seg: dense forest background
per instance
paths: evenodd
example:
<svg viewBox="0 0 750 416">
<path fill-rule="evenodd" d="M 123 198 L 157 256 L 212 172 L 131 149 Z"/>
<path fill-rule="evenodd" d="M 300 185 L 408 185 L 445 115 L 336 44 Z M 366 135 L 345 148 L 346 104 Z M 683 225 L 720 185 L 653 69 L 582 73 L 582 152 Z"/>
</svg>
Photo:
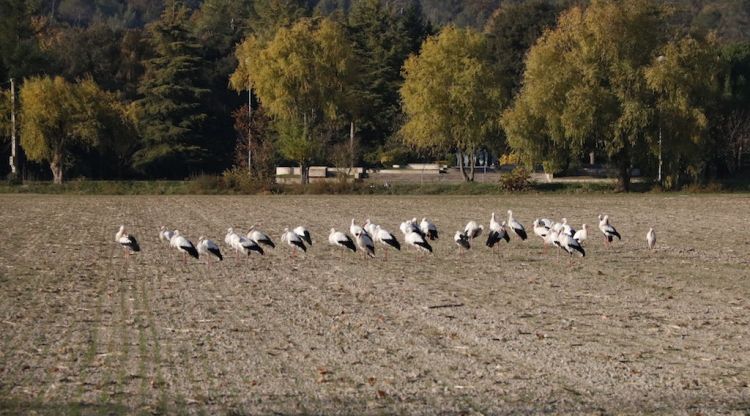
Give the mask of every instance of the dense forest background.
<svg viewBox="0 0 750 416">
<path fill-rule="evenodd" d="M 15 79 L 17 95 L 29 80 L 60 77 L 60 83 L 30 89 L 16 101 L 35 102 L 41 112 L 55 108 L 71 126 L 56 126 L 61 137 L 75 131 L 63 146 L 69 150 L 56 162 L 67 178 L 182 178 L 201 173 L 220 173 L 232 168 L 247 169 L 247 153 L 256 154 L 257 174 L 262 177 L 276 161 L 299 162 L 300 142 L 285 142 L 285 137 L 316 134 L 328 138 L 317 149 L 307 143 L 304 160 L 342 165 L 349 163 L 379 165 L 410 158 L 436 159 L 450 152 L 418 152 L 420 146 L 404 145 L 402 126 L 406 123 L 403 92 L 404 63 L 410 55 L 418 55 L 425 39 L 447 27 L 470 28 L 485 37 L 494 70 L 502 72 L 498 100 L 507 107 L 522 88 L 526 54 L 546 29 L 553 29 L 561 13 L 573 7 L 587 8 L 588 0 L 267 0 L 0 0 L 0 85 L 5 97 L 0 102 L 0 175 L 9 173 L 9 79 Z M 238 47 L 249 37 L 266 42 L 301 19 L 325 19 L 337 22 L 329 37 L 319 28 L 321 49 L 341 28 L 346 44 L 357 63 L 345 102 L 324 102 L 320 105 L 339 109 L 335 117 L 321 110 L 316 132 L 307 134 L 308 124 L 279 123 L 256 94 L 251 97 L 254 112 L 248 112 L 248 92 L 230 78 L 238 73 Z M 749 75 L 747 45 L 750 40 L 750 0 L 652 1 L 671 10 L 660 23 L 671 28 L 670 37 L 686 34 L 702 39 L 711 36 L 716 47 L 733 56 L 723 88 L 734 88 L 728 101 L 741 119 L 710 126 L 716 131 L 732 128 L 747 131 L 747 98 L 739 92 Z M 49 179 L 54 162 L 46 149 L 23 148 L 31 157 L 22 157 L 23 174 L 28 178 Z M 727 176 L 742 168 L 742 140 L 720 145 L 741 147 L 711 157 L 737 159 L 724 163 L 708 163 L 703 175 Z M 498 156 L 513 153 L 504 132 L 484 133 L 498 138 L 483 145 Z M 96 120 L 75 120 L 85 96 L 97 96 Z M 61 104 L 68 95 L 80 97 L 66 108 Z M 356 144 L 348 135 L 355 130 Z"/>
</svg>

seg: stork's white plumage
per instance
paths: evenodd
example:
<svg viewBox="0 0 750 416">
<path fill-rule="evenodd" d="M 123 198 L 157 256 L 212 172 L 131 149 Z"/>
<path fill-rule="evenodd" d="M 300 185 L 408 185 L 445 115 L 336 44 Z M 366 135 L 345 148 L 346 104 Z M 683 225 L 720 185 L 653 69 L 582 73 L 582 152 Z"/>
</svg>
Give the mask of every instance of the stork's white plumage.
<svg viewBox="0 0 750 416">
<path fill-rule="evenodd" d="M 483 225 L 479 225 L 473 220 L 467 223 L 464 229 L 464 233 L 469 239 L 473 239 L 481 235 L 484 229 Z"/>
<path fill-rule="evenodd" d="M 357 235 L 366 232 L 363 227 L 355 223 L 355 218 L 351 220 L 350 230 L 350 234 L 356 238 Z"/>
<path fill-rule="evenodd" d="M 420 228 L 415 222 L 416 218 L 412 220 L 407 220 L 401 223 L 400 225 L 400 229 L 403 235 L 406 236 L 409 232 L 414 232 L 418 234 L 423 237 L 425 237 Z"/>
<path fill-rule="evenodd" d="M 405 242 L 413 247 L 419 251 L 427 252 L 431 254 L 433 250 L 431 246 L 420 233 L 413 231 L 409 231 L 405 236 Z"/>
<path fill-rule="evenodd" d="M 135 236 L 129 235 L 125 230 L 125 226 L 121 224 L 118 231 L 115 235 L 115 240 L 124 250 L 126 255 L 132 254 L 140 251 L 140 247 L 138 242 Z"/>
<path fill-rule="evenodd" d="M 544 239 L 547 234 L 549 230 L 549 228 L 538 219 L 535 219 L 533 223 L 533 232 L 539 237 L 543 239 Z"/>
<path fill-rule="evenodd" d="M 328 238 L 329 244 L 335 246 L 350 250 L 355 253 L 357 249 L 355 245 L 351 238 L 347 235 L 341 232 L 336 231 L 334 228 L 332 228 Z"/>
<path fill-rule="evenodd" d="M 604 215 L 600 214 L 598 218 L 599 218 L 599 229 L 603 234 L 605 238 L 605 244 L 609 245 L 613 240 L 615 236 L 621 241 L 621 236 L 613 226 L 609 223 L 609 219 L 608 215 Z"/>
<path fill-rule="evenodd" d="M 263 256 L 265 253 L 263 249 L 256 241 L 246 237 L 237 235 L 237 238 L 234 239 L 234 246 L 237 251 L 241 251 L 248 256 L 254 251 Z"/>
<path fill-rule="evenodd" d="M 552 228 L 552 227 L 554 223 L 552 220 L 545 218 L 541 218 L 538 223 L 548 229 Z"/>
<path fill-rule="evenodd" d="M 577 231 L 572 237 L 582 245 L 585 240 L 587 240 L 588 236 L 587 230 L 587 226 L 586 224 L 582 224 L 582 229 Z"/>
<path fill-rule="evenodd" d="M 255 225 L 250 227 L 250 228 L 247 234 L 248 238 L 260 244 L 273 248 L 275 248 L 275 244 L 271 238 L 265 233 L 257 229 Z"/>
<path fill-rule="evenodd" d="M 424 236 L 431 240 L 438 239 L 438 232 L 437 228 L 434 223 L 427 220 L 427 218 L 422 218 L 419 226 L 420 230 Z"/>
<path fill-rule="evenodd" d="M 571 236 L 574 236 L 577 231 L 568 224 L 567 218 L 562 218 L 562 226 L 563 232 Z"/>
<path fill-rule="evenodd" d="M 207 256 L 207 264 L 210 268 L 211 261 L 211 257 L 215 257 L 220 261 L 224 260 L 222 254 L 218 246 L 213 240 L 207 239 L 203 236 L 200 236 L 197 248 L 199 255 Z"/>
<path fill-rule="evenodd" d="M 470 240 L 468 236 L 464 233 L 460 231 L 456 231 L 454 235 L 454 241 L 459 248 L 459 252 L 462 257 L 463 251 L 468 250 L 471 248 Z"/>
<path fill-rule="evenodd" d="M 298 226 L 292 231 L 296 234 L 309 245 L 312 245 L 312 240 L 311 233 L 303 226 Z"/>
<path fill-rule="evenodd" d="M 580 257 L 585 257 L 585 251 L 578 241 L 576 240 L 569 234 L 563 232 L 559 234 L 559 241 L 560 247 L 564 249 L 567 253 L 571 255 L 577 252 L 582 256 Z"/>
<path fill-rule="evenodd" d="M 294 231 L 290 231 L 286 227 L 281 237 L 282 242 L 286 242 L 292 250 L 291 255 L 294 256 L 297 251 L 306 252 L 307 248 L 304 243 L 303 239 Z"/>
<path fill-rule="evenodd" d="M 160 225 L 159 237 L 160 241 L 164 242 L 169 243 L 174 233 L 173 231 L 167 229 L 166 226 L 162 225 L 161 227 Z"/>
<path fill-rule="evenodd" d="M 554 228 L 550 228 L 552 229 L 549 229 L 545 237 L 544 238 L 545 247 L 550 246 L 562 248 L 560 243 L 559 238 L 560 231 L 554 229 Z"/>
<path fill-rule="evenodd" d="M 516 236 L 522 240 L 527 240 L 527 234 L 523 225 L 514 218 L 511 210 L 507 210 L 508 218 L 507 224 L 510 228 L 510 229 Z"/>
<path fill-rule="evenodd" d="M 375 256 L 375 246 L 373 241 L 370 235 L 362 228 L 359 233 L 354 235 L 358 248 L 362 251 L 365 258 Z"/>
<path fill-rule="evenodd" d="M 199 254 L 193 243 L 184 237 L 180 234 L 179 230 L 175 230 L 172 238 L 170 241 L 170 245 L 175 248 L 182 253 L 184 262 L 187 263 L 187 254 L 197 259 L 199 258 Z"/>
<path fill-rule="evenodd" d="M 372 223 L 370 219 L 368 219 L 370 218 L 366 219 L 365 224 L 363 228 L 374 238 L 376 238 L 375 233 L 376 235 L 376 230 L 378 226 L 377 224 Z"/>
<path fill-rule="evenodd" d="M 646 235 L 646 238 L 649 249 L 653 250 L 655 248 L 656 242 L 656 236 L 655 232 L 653 228 L 650 228 Z"/>
<path fill-rule="evenodd" d="M 509 242 L 510 240 L 509 236 L 505 228 L 505 222 L 498 223 L 495 218 L 495 213 L 493 212 L 491 216 L 489 228 L 488 237 L 486 242 L 486 246 L 491 248 L 493 247 L 502 240 Z"/>
<path fill-rule="evenodd" d="M 376 241 L 384 245 L 384 251 L 385 259 L 387 262 L 388 251 L 388 247 L 391 247 L 395 249 L 400 251 L 401 246 L 400 243 L 393 234 L 384 229 L 379 225 L 377 225 L 374 231 L 373 235 Z"/>
</svg>

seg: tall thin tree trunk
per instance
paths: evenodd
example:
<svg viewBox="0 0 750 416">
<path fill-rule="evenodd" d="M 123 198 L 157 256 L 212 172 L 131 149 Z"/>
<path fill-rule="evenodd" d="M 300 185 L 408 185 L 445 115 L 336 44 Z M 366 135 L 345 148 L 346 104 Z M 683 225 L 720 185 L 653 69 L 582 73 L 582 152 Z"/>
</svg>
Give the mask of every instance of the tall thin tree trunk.
<svg viewBox="0 0 750 416">
<path fill-rule="evenodd" d="M 462 151 L 458 151 L 458 158 L 460 171 L 465 181 L 468 181 L 468 177 L 464 163 L 464 154 Z"/>
<path fill-rule="evenodd" d="M 305 185 L 309 184 L 309 166 L 307 163 L 301 162 L 300 165 L 300 184 Z"/>
<path fill-rule="evenodd" d="M 472 149 L 469 154 L 470 173 L 469 174 L 468 182 L 474 182 L 475 176 L 475 170 L 476 162 L 475 151 L 476 150 Z"/>
<path fill-rule="evenodd" d="M 60 153 L 56 152 L 53 156 L 52 161 L 50 161 L 50 166 L 53 176 L 53 184 L 62 184 L 63 180 L 63 168 L 62 157 Z"/>
</svg>

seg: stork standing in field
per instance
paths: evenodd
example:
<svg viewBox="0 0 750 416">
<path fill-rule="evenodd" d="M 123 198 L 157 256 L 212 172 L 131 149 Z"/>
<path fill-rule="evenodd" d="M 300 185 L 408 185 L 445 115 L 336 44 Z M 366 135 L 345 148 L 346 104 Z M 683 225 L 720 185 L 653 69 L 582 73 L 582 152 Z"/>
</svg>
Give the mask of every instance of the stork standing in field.
<svg viewBox="0 0 750 416">
<path fill-rule="evenodd" d="M 599 229 L 603 234 L 605 238 L 605 245 L 609 246 L 616 236 L 621 241 L 621 236 L 613 226 L 609 223 L 609 219 L 608 215 L 603 215 L 601 214 L 598 216 L 599 220 Z"/>
<path fill-rule="evenodd" d="M 399 242 L 393 234 L 384 229 L 378 224 L 375 228 L 373 235 L 376 241 L 384 245 L 384 258 L 387 262 L 388 254 L 388 248 L 391 247 L 396 250 L 400 251 L 401 246 Z"/>
<path fill-rule="evenodd" d="M 438 232 L 437 228 L 434 223 L 429 221 L 423 217 L 419 227 L 421 232 L 425 236 L 430 240 L 434 241 L 434 240 L 438 239 Z"/>
<path fill-rule="evenodd" d="M 345 249 L 347 249 L 355 253 L 357 249 L 351 238 L 347 235 L 341 232 L 336 231 L 333 227 L 331 229 L 328 240 L 330 245 L 336 246 Z"/>
<path fill-rule="evenodd" d="M 549 232 L 550 228 L 546 224 L 542 223 L 540 219 L 535 219 L 533 223 L 533 230 L 534 234 L 541 238 L 543 242 L 543 251 L 546 252 L 547 244 L 546 236 Z"/>
<path fill-rule="evenodd" d="M 365 222 L 363 229 L 374 238 L 376 239 L 376 236 L 375 236 L 378 225 L 371 222 L 372 221 L 368 218 Z"/>
<path fill-rule="evenodd" d="M 258 243 L 266 246 L 271 248 L 275 248 L 275 244 L 271 238 L 265 233 L 257 229 L 256 230 L 256 225 L 252 225 L 247 234 L 248 238 Z"/>
<path fill-rule="evenodd" d="M 471 248 L 469 237 L 464 233 L 460 231 L 456 231 L 454 235 L 454 241 L 459 248 L 459 255 L 463 258 L 463 253 Z"/>
<path fill-rule="evenodd" d="M 295 257 L 296 252 L 299 251 L 306 252 L 307 248 L 305 245 L 303 240 L 300 236 L 296 231 L 290 231 L 286 227 L 281 237 L 282 242 L 285 242 L 292 249 L 291 253 L 291 257 Z"/>
<path fill-rule="evenodd" d="M 307 244 L 312 245 L 312 240 L 311 233 L 303 226 L 297 226 L 293 231 L 300 239 L 304 240 Z"/>
<path fill-rule="evenodd" d="M 166 226 L 162 225 L 159 232 L 159 237 L 160 241 L 169 243 L 174 233 L 173 231 L 167 229 Z"/>
<path fill-rule="evenodd" d="M 562 233 L 554 228 L 550 228 L 544 238 L 544 242 L 545 246 L 551 246 L 555 247 L 562 248 L 560 241 L 560 234 Z M 559 257 L 559 252 L 557 252 L 557 253 Z"/>
<path fill-rule="evenodd" d="M 527 234 L 523 225 L 514 218 L 511 210 L 507 210 L 508 218 L 507 224 L 515 235 L 523 241 L 527 239 Z"/>
<path fill-rule="evenodd" d="M 583 245 L 583 243 L 588 237 L 587 230 L 587 226 L 586 224 L 582 224 L 582 229 L 574 233 L 573 237 L 579 244 Z"/>
<path fill-rule="evenodd" d="M 181 235 L 178 230 L 175 230 L 172 239 L 170 240 L 170 244 L 182 253 L 183 258 L 185 265 L 187 262 L 187 256 L 189 255 L 195 259 L 199 259 L 199 254 L 193 243 L 186 238 Z"/>
<path fill-rule="evenodd" d="M 406 220 L 400 224 L 400 229 L 405 238 L 409 232 L 414 232 L 418 234 L 423 238 L 426 236 L 422 232 L 420 228 L 415 222 L 416 218 L 412 220 Z"/>
<path fill-rule="evenodd" d="M 211 257 L 214 257 L 221 261 L 224 259 L 219 248 L 213 240 L 207 239 L 203 236 L 200 235 L 197 248 L 199 255 L 204 255 L 207 259 L 207 267 L 211 268 L 210 267 L 211 261 Z"/>
<path fill-rule="evenodd" d="M 656 235 L 653 228 L 650 228 L 646 235 L 646 238 L 649 249 L 652 250 L 655 248 L 656 242 Z"/>
<path fill-rule="evenodd" d="M 429 253 L 434 252 L 431 246 L 424 237 L 417 232 L 410 230 L 405 236 L 405 242 L 413 247 L 418 251 Z"/>
<path fill-rule="evenodd" d="M 464 234 L 471 240 L 472 240 L 482 234 L 484 228 L 482 225 L 478 225 L 475 221 L 472 220 L 467 223 L 464 229 Z"/>
<path fill-rule="evenodd" d="M 570 234 L 563 232 L 559 234 L 559 243 L 560 247 L 564 249 L 571 257 L 571 263 L 572 261 L 572 256 L 575 252 L 579 253 L 581 257 L 585 257 L 585 251 L 578 241 L 573 238 Z"/>
<path fill-rule="evenodd" d="M 375 257 L 375 246 L 371 236 L 362 228 L 359 233 L 354 235 L 358 248 L 362 251 L 365 259 L 369 257 Z"/>
<path fill-rule="evenodd" d="M 138 242 L 135 236 L 129 235 L 125 230 L 125 226 L 121 224 L 118 231 L 115 235 L 115 240 L 123 249 L 127 260 L 129 255 L 140 251 L 140 247 Z"/>
<path fill-rule="evenodd" d="M 505 222 L 499 224 L 496 220 L 495 213 L 493 212 L 490 220 L 488 237 L 486 242 L 486 246 L 492 248 L 502 240 L 509 242 L 510 240 L 509 236 L 505 228 Z"/>
<path fill-rule="evenodd" d="M 355 223 L 355 219 L 351 219 L 350 230 L 350 234 L 356 238 L 357 235 L 363 233 L 368 233 L 364 228 Z"/>
<path fill-rule="evenodd" d="M 265 253 L 263 249 L 256 241 L 249 238 L 243 236 L 237 235 L 237 238 L 234 239 L 234 246 L 236 250 L 241 251 L 247 255 L 245 256 L 249 256 L 253 251 L 263 256 Z"/>
</svg>

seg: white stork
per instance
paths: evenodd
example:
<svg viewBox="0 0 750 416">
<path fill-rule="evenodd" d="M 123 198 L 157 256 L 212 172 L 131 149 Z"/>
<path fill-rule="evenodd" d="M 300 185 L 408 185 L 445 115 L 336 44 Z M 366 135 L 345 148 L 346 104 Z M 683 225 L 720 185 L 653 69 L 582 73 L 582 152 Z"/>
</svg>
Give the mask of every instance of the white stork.
<svg viewBox="0 0 750 416">
<path fill-rule="evenodd" d="M 483 225 L 478 225 L 475 221 L 471 220 L 466 225 L 464 229 L 464 234 L 471 240 L 481 235 L 484 229 Z"/>
<path fill-rule="evenodd" d="M 187 254 L 197 259 L 199 258 L 199 254 L 193 243 L 186 238 L 179 234 L 179 230 L 175 230 L 172 239 L 170 240 L 170 244 L 182 253 L 183 257 L 184 263 L 187 263 Z"/>
<path fill-rule="evenodd" d="M 350 228 L 349 230 L 351 235 L 355 237 L 359 234 L 367 232 L 364 228 L 355 223 L 355 219 L 352 218 Z"/>
<path fill-rule="evenodd" d="M 605 238 L 605 245 L 609 246 L 616 236 L 621 241 L 621 236 L 613 226 L 609 223 L 609 219 L 608 215 L 603 215 L 601 214 L 598 216 L 599 220 L 599 229 L 603 234 Z"/>
<path fill-rule="evenodd" d="M 160 241 L 169 243 L 174 233 L 173 231 L 167 229 L 166 226 L 162 225 L 161 227 L 160 225 L 159 237 Z"/>
<path fill-rule="evenodd" d="M 505 222 L 501 223 L 498 223 L 495 218 L 495 213 L 493 212 L 490 220 L 488 237 L 486 242 L 486 246 L 491 248 L 493 247 L 502 240 L 509 242 L 510 240 L 509 236 L 505 228 Z"/>
<path fill-rule="evenodd" d="M 410 245 L 413 246 L 416 250 L 430 253 L 434 252 L 431 246 L 420 233 L 413 231 L 409 231 L 405 236 L 405 242 Z"/>
<path fill-rule="evenodd" d="M 203 236 L 200 235 L 197 248 L 199 255 L 207 255 L 207 265 L 210 269 L 211 257 L 215 257 L 220 261 L 224 260 L 220 250 L 218 246 L 213 240 L 207 239 Z"/>
<path fill-rule="evenodd" d="M 370 219 L 368 217 L 365 222 L 364 226 L 364 230 L 368 232 L 373 238 L 375 238 L 376 230 L 378 226 L 377 224 L 372 223 Z"/>
<path fill-rule="evenodd" d="M 459 255 L 463 257 L 463 252 L 470 249 L 471 247 L 470 241 L 468 236 L 464 233 L 460 231 L 456 231 L 454 235 L 454 241 L 459 248 Z"/>
<path fill-rule="evenodd" d="M 300 239 L 304 240 L 307 244 L 312 245 L 312 240 L 311 233 L 303 226 L 297 226 L 293 231 Z"/>
<path fill-rule="evenodd" d="M 265 233 L 261 231 L 256 229 L 256 225 L 252 225 L 247 234 L 248 238 L 260 244 L 267 246 L 271 248 L 275 248 L 275 244 L 271 238 Z"/>
<path fill-rule="evenodd" d="M 435 240 L 438 239 L 438 232 L 437 228 L 434 223 L 429 221 L 423 217 L 420 223 L 419 227 L 422 234 L 431 240 Z"/>
<path fill-rule="evenodd" d="M 587 226 L 586 224 L 582 224 L 582 229 L 575 232 L 573 236 L 573 237 L 579 244 L 583 244 L 584 241 L 587 240 L 588 236 L 587 230 Z"/>
<path fill-rule="evenodd" d="M 360 232 L 354 235 L 358 248 L 362 251 L 365 259 L 368 257 L 375 257 L 375 248 L 374 243 L 371 236 L 363 229 L 361 229 Z"/>
<path fill-rule="evenodd" d="M 578 252 L 581 257 L 585 257 L 585 251 L 578 241 L 574 239 L 571 235 L 563 232 L 559 234 L 559 239 L 560 247 L 564 249 L 568 254 L 572 256 L 574 252 Z"/>
<path fill-rule="evenodd" d="M 653 228 L 650 228 L 646 235 L 646 238 L 649 249 L 653 250 L 655 248 L 656 242 L 656 235 Z"/>
<path fill-rule="evenodd" d="M 291 256 L 294 257 L 297 251 L 306 252 L 307 248 L 299 234 L 295 231 L 290 231 L 286 227 L 281 237 L 282 242 L 286 242 L 292 250 Z"/>
<path fill-rule="evenodd" d="M 508 219 L 507 224 L 515 235 L 522 240 L 527 240 L 527 235 L 525 229 L 521 223 L 514 219 L 512 211 L 508 209 Z"/>
<path fill-rule="evenodd" d="M 120 225 L 118 232 L 115 235 L 115 240 L 123 249 L 126 256 L 140 251 L 140 247 L 138 242 L 135 236 L 130 235 L 126 233 L 124 225 Z"/>
<path fill-rule="evenodd" d="M 384 229 L 378 224 L 375 228 L 373 235 L 376 241 L 384 245 L 385 260 L 387 261 L 388 254 L 388 247 L 391 247 L 399 251 L 401 247 L 400 243 L 393 234 Z"/>
<path fill-rule="evenodd" d="M 404 221 L 400 225 L 400 229 L 405 238 L 409 232 L 414 232 L 418 234 L 423 238 L 426 236 L 422 232 L 420 228 L 415 222 L 416 218 Z"/>
<path fill-rule="evenodd" d="M 341 232 L 336 231 L 333 227 L 331 230 L 328 240 L 330 245 L 336 246 L 356 252 L 357 248 L 351 238 L 347 235 Z"/>
</svg>

